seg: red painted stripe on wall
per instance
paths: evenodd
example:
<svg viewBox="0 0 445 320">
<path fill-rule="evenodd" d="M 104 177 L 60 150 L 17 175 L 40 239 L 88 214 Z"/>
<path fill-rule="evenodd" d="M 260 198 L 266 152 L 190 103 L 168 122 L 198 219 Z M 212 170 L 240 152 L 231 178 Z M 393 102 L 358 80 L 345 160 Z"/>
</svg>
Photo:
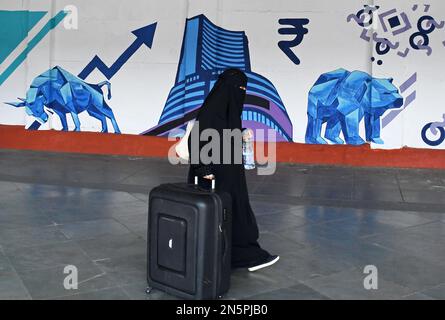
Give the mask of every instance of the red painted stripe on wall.
<svg viewBox="0 0 445 320">
<path fill-rule="evenodd" d="M 92 132 L 66 132 L 51 130 L 38 130 L 40 131 L 27 130 L 20 126 L 10 126 L 0 125 L 0 148 L 7 149 L 16 149 L 46 151 L 75 153 L 98 154 L 141 156 L 166 157 L 169 148 L 175 141 L 169 141 L 165 138 L 122 134 L 104 134 Z"/>
<path fill-rule="evenodd" d="M 91 154 L 137 156 L 146 157 L 167 157 L 168 151 L 174 142 L 161 137 L 130 135 L 103 134 L 91 132 L 63 132 L 51 130 L 34 131 L 26 130 L 21 126 L 0 125 L 0 149 L 13 149 Z M 277 152 L 277 162 L 352 166 L 369 167 L 431 168 L 440 169 L 445 169 L 445 150 L 441 150 L 406 148 L 391 150 L 376 150 L 370 149 L 369 145 L 356 146 L 342 145 L 312 145 L 296 143 L 279 142 L 275 144 Z M 261 162 L 263 157 L 258 157 Z M 267 144 L 265 155 L 267 156 Z"/>
</svg>

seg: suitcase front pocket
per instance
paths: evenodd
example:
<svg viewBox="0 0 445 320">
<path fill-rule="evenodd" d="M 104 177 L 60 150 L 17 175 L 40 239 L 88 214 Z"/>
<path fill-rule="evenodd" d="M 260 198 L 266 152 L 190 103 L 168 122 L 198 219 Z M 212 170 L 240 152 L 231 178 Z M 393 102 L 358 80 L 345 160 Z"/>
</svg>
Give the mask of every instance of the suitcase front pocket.
<svg viewBox="0 0 445 320">
<path fill-rule="evenodd" d="M 198 229 L 197 222 L 199 221 L 197 208 L 193 205 L 171 200 L 156 198 L 152 198 L 151 203 L 149 222 L 149 245 L 150 249 L 149 260 L 149 279 L 161 284 L 167 288 L 173 288 L 191 295 L 196 294 L 196 276 L 197 256 L 196 251 L 197 245 Z"/>
<path fill-rule="evenodd" d="M 160 214 L 158 217 L 158 236 L 159 236 L 157 244 L 158 248 L 158 265 L 169 270 L 185 275 L 186 271 L 187 241 L 186 237 L 187 233 L 187 223 L 184 219 Z"/>
</svg>

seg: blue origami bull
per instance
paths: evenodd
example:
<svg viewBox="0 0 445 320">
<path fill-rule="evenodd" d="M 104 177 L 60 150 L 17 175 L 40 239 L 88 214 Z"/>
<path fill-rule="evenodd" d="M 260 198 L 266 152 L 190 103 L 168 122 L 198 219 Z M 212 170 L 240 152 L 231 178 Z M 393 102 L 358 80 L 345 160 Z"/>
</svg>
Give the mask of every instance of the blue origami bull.
<svg viewBox="0 0 445 320">
<path fill-rule="evenodd" d="M 393 79 L 376 79 L 364 72 L 356 71 L 350 72 L 343 69 L 339 69 L 321 75 L 309 92 L 308 107 L 308 121 L 305 139 L 306 143 L 319 144 L 327 144 L 326 140 L 321 137 L 322 124 L 326 123 L 325 138 L 335 144 L 343 144 L 344 142 L 339 136 L 341 131 L 347 144 L 359 145 L 366 142 L 359 136 L 359 125 L 364 116 L 365 122 L 366 141 L 383 144 L 380 134 L 381 125 L 379 120 L 386 110 L 401 107 L 403 103 L 403 98 L 399 93 L 398 88 L 392 84 Z"/>
<path fill-rule="evenodd" d="M 107 104 L 103 96 L 101 87 L 106 85 L 108 90 L 108 99 L 111 99 L 111 85 L 108 81 L 104 81 L 97 84 L 90 84 L 60 67 L 58 65 L 36 77 L 33 81 L 26 95 L 26 99 L 20 99 L 20 102 L 8 102 L 7 104 L 17 107 L 25 107 L 27 114 L 33 116 L 41 123 L 45 123 L 48 119 L 48 115 L 44 107 L 48 108 L 58 115 L 61 121 L 63 130 L 68 131 L 66 115 L 70 114 L 75 125 L 75 131 L 80 131 L 80 123 L 78 114 L 86 110 L 89 115 L 101 121 L 102 127 L 102 132 L 108 132 L 106 117 L 110 119 L 115 133 L 120 133 L 120 131 L 112 110 Z"/>
</svg>

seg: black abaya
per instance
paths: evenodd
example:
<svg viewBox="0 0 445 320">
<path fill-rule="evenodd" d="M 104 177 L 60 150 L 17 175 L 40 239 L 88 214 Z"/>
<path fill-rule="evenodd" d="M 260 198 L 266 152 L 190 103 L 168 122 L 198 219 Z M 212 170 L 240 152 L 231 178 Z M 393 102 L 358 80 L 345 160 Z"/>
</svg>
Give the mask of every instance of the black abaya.
<svg viewBox="0 0 445 320">
<path fill-rule="evenodd" d="M 189 138 L 189 146 L 191 162 L 188 178 L 188 183 L 193 183 L 195 175 L 199 177 L 199 184 L 207 188 L 210 186 L 210 180 L 202 178 L 207 175 L 214 174 L 216 181 L 216 189 L 230 193 L 232 200 L 233 215 L 232 238 L 232 267 L 248 267 L 263 262 L 271 255 L 261 248 L 257 242 L 259 234 L 256 220 L 249 201 L 244 166 L 241 162 L 234 163 L 234 153 L 242 154 L 241 142 L 235 143 L 234 139 L 230 139 L 231 155 L 231 163 L 223 163 L 222 159 L 223 143 L 223 129 L 236 129 L 241 130 L 241 116 L 246 92 L 239 87 L 247 87 L 247 78 L 244 73 L 236 69 L 228 69 L 220 75 L 217 81 L 200 109 L 196 119 L 199 123 L 199 135 L 206 129 L 212 128 L 218 131 L 221 151 L 219 161 L 213 161 L 205 165 L 198 156 L 198 149 L 192 147 L 191 141 L 193 134 L 197 130 L 195 125 Z M 200 141 L 199 145 L 199 152 L 208 141 Z"/>
</svg>

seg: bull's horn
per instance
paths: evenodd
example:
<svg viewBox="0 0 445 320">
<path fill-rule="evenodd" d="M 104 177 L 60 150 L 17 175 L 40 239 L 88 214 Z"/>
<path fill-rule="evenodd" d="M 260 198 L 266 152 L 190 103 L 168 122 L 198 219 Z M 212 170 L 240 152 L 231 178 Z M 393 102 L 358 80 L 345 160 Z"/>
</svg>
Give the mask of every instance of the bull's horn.
<svg viewBox="0 0 445 320">
<path fill-rule="evenodd" d="M 25 106 L 25 102 L 3 102 L 6 104 L 16 107 L 21 107 Z"/>
</svg>

